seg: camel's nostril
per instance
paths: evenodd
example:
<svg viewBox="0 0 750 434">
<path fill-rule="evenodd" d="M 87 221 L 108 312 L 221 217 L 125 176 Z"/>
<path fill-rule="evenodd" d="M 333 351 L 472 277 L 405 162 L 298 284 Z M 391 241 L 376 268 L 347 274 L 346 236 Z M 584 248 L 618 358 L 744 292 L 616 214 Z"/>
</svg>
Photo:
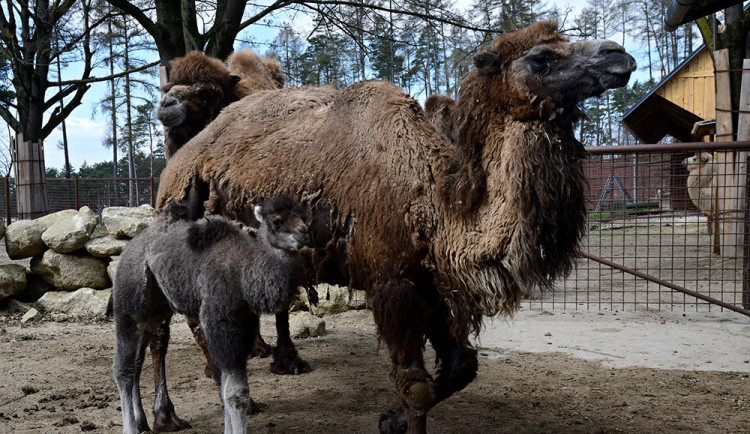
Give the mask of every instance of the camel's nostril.
<svg viewBox="0 0 750 434">
<path fill-rule="evenodd" d="M 168 107 L 176 104 L 177 103 L 177 99 L 169 95 L 165 95 L 162 99 L 161 104 L 162 107 Z"/>
</svg>

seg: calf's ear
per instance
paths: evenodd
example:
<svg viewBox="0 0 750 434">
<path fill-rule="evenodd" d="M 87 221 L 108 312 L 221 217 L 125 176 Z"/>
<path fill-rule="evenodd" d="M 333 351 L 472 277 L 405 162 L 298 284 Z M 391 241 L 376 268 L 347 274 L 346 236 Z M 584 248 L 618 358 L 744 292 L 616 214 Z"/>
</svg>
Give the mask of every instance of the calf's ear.
<svg viewBox="0 0 750 434">
<path fill-rule="evenodd" d="M 254 214 L 256 219 L 259 223 L 263 223 L 262 209 L 260 205 L 256 205 L 254 209 Z"/>
<path fill-rule="evenodd" d="M 474 64 L 482 73 L 490 75 L 495 75 L 501 73 L 502 56 L 496 53 L 488 51 L 483 51 L 475 55 L 474 60 Z"/>
</svg>

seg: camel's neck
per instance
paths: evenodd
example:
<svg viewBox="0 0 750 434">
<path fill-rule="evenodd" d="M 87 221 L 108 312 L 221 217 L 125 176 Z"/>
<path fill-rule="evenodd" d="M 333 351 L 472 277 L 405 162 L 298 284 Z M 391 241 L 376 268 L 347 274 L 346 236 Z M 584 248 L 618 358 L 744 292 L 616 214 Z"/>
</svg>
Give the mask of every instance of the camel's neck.
<svg viewBox="0 0 750 434">
<path fill-rule="evenodd" d="M 439 223 L 443 226 L 434 239 L 432 250 L 443 286 L 452 290 L 446 296 L 456 311 L 467 309 L 459 315 L 474 318 L 503 312 L 510 313 L 516 309 L 523 293 L 538 287 L 547 288 L 554 279 L 570 269 L 584 225 L 585 211 L 584 181 L 581 163 L 583 148 L 570 133 L 541 122 L 502 122 L 494 119 L 481 152 L 481 167 L 486 176 L 486 198 L 475 211 L 464 215 L 455 212 L 446 204 Z"/>
</svg>

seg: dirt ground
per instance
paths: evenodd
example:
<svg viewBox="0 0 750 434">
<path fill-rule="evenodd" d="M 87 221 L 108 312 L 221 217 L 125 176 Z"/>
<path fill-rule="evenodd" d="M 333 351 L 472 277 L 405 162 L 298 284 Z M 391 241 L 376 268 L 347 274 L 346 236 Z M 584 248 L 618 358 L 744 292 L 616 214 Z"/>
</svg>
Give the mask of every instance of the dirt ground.
<svg viewBox="0 0 750 434">
<path fill-rule="evenodd" d="M 469 387 L 436 406 L 429 414 L 428 430 L 440 433 L 497 432 L 529 433 L 556 432 L 748 432 L 750 427 L 750 368 L 736 372 L 607 367 L 596 361 L 584 360 L 560 353 L 533 353 L 482 347 L 478 377 Z M 20 314 L 0 313 L 0 432 L 27 433 L 121 432 L 118 394 L 110 373 L 114 348 L 113 322 L 101 319 L 60 323 L 49 319 L 21 325 Z M 343 433 L 376 432 L 379 412 L 396 405 L 396 395 L 388 377 L 389 365 L 387 351 L 379 349 L 370 312 L 357 311 L 325 317 L 328 333 L 324 337 L 297 341 L 298 349 L 315 370 L 299 376 L 279 376 L 269 373 L 269 359 L 252 359 L 248 361 L 251 397 L 267 405 L 263 412 L 248 417 L 249 432 L 274 433 Z M 184 433 L 222 432 L 222 409 L 216 385 L 202 375 L 204 361 L 183 320 L 175 319 L 167 362 L 170 391 L 178 414 L 194 426 Z M 147 359 L 141 388 L 146 406 L 153 404 L 151 364 Z M 273 341 L 272 318 L 263 318 L 263 334 Z"/>
</svg>

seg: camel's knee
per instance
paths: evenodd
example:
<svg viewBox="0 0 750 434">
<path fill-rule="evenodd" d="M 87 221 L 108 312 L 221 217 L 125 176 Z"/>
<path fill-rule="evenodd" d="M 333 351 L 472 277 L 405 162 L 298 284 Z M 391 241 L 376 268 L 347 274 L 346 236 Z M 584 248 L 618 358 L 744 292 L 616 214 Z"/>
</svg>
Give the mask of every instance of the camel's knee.
<svg viewBox="0 0 750 434">
<path fill-rule="evenodd" d="M 221 379 L 220 384 L 222 399 L 224 405 L 225 421 L 225 433 L 246 433 L 246 416 L 247 410 L 250 406 L 249 388 L 247 381 L 246 372 L 242 369 L 236 369 L 238 370 L 224 371 L 220 374 Z"/>
<path fill-rule="evenodd" d="M 246 409 L 250 402 L 249 395 L 249 387 L 247 381 L 246 374 L 240 370 L 221 373 L 221 391 L 224 404 L 234 408 L 244 408 Z"/>
</svg>

